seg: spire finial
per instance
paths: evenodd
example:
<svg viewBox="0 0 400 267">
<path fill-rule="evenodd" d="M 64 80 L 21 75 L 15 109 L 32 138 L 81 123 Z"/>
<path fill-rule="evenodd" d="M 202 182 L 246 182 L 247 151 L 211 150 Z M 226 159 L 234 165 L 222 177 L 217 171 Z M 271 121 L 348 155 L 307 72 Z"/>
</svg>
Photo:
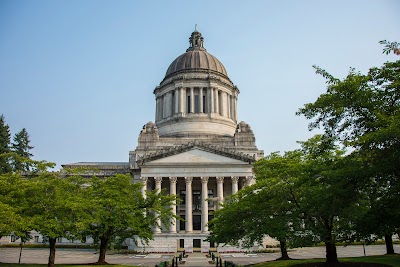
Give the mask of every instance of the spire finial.
<svg viewBox="0 0 400 267">
<path fill-rule="evenodd" d="M 187 50 L 187 51 L 196 50 L 201 50 L 205 51 L 204 47 L 203 46 L 203 42 L 204 40 L 201 34 L 197 29 L 197 24 L 195 24 L 195 30 L 191 35 L 191 36 L 189 39 L 190 46 Z"/>
</svg>

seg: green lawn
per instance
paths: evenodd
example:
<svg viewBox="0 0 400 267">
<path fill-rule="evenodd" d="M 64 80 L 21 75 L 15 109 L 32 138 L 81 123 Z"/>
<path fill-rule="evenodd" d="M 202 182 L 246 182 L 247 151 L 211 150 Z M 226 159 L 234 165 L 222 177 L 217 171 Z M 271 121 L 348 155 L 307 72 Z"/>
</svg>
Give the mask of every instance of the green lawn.
<svg viewBox="0 0 400 267">
<path fill-rule="evenodd" d="M 340 258 L 339 261 L 344 262 L 363 262 L 378 263 L 385 264 L 397 267 L 400 267 L 400 254 L 396 254 L 398 255 L 393 255 L 371 256 L 364 257 L 346 258 Z M 310 262 L 322 262 L 325 260 L 323 259 L 307 259 L 303 260 L 295 260 L 279 261 L 275 261 L 260 263 L 252 266 L 259 267 L 286 267 L 298 264 Z"/>
<path fill-rule="evenodd" d="M 112 267 L 126 267 L 126 265 L 79 265 L 69 264 L 71 265 L 65 264 L 57 264 L 54 266 L 59 267 Z M 0 267 L 45 267 L 48 265 L 46 264 L 23 264 L 5 263 L 0 263 Z M 130 266 L 133 267 L 139 267 L 137 266 Z"/>
</svg>

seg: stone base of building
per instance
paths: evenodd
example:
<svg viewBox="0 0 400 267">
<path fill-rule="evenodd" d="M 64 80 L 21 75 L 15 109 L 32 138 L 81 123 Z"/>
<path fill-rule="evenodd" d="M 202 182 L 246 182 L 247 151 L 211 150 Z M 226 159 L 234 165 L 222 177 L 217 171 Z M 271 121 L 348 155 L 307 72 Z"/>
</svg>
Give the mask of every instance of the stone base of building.
<svg viewBox="0 0 400 267">
<path fill-rule="evenodd" d="M 129 243 L 128 249 L 146 253 L 171 253 L 184 250 L 188 253 L 197 252 L 207 253 L 210 251 L 216 251 L 220 253 L 235 252 L 246 252 L 260 250 L 264 247 L 256 245 L 250 248 L 244 248 L 220 244 L 215 244 L 206 240 L 208 234 L 198 234 L 178 233 L 174 234 L 166 233 L 154 234 L 154 240 L 150 240 L 148 244 L 143 244 L 139 238 L 132 240 Z M 268 237 L 266 241 L 263 245 L 275 245 L 277 241 Z"/>
</svg>

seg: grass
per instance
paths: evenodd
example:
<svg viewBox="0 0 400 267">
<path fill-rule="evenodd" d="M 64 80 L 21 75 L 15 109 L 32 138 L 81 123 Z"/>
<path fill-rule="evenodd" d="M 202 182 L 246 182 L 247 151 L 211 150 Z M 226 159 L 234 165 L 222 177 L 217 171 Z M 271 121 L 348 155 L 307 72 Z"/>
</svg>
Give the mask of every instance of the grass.
<svg viewBox="0 0 400 267">
<path fill-rule="evenodd" d="M 374 263 L 385 264 L 396 267 L 400 267 L 400 253 L 395 255 L 370 256 L 363 257 L 345 258 L 339 258 L 339 262 L 363 262 Z M 302 260 L 295 260 L 277 261 L 273 261 L 261 263 L 253 265 L 255 267 L 287 267 L 298 264 L 316 262 L 324 262 L 324 259 L 306 259 Z"/>
<path fill-rule="evenodd" d="M 59 267 L 125 267 L 128 265 L 90 265 L 70 264 L 57 264 L 54 266 Z M 48 265 L 46 264 L 25 264 L 7 263 L 0 263 L 0 266 L 3 267 L 45 267 Z M 137 266 L 130 266 L 133 267 L 139 267 Z"/>
</svg>

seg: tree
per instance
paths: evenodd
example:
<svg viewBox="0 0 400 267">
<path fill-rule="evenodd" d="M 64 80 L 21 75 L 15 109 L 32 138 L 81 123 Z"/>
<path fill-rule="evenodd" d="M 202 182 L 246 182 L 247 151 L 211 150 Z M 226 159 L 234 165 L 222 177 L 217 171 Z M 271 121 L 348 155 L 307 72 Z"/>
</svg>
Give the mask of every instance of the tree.
<svg viewBox="0 0 400 267">
<path fill-rule="evenodd" d="M 167 226 L 170 221 L 172 214 L 170 207 L 176 196 L 166 196 L 161 192 L 159 195 L 156 191 L 147 193 L 146 199 L 142 197 L 141 190 L 142 183 L 132 183 L 129 173 L 125 175 L 119 174 L 114 176 L 103 179 L 94 176 L 87 185 L 87 195 L 90 200 L 90 208 L 89 212 L 91 219 L 86 228 L 83 235 L 91 236 L 94 240 L 100 241 L 100 249 L 99 258 L 97 264 L 106 264 L 105 257 L 108 246 L 112 243 L 121 243 L 127 238 L 131 238 L 136 235 L 143 240 L 147 241 L 153 238 L 153 234 L 152 227 L 156 225 L 156 219 L 155 214 L 157 214 Z"/>
<path fill-rule="evenodd" d="M 251 247 L 256 243 L 261 243 L 266 234 L 280 242 L 281 254 L 281 259 L 289 259 L 287 251 L 287 247 L 295 247 L 310 244 L 309 238 L 300 232 L 302 231 L 302 219 L 299 219 L 296 208 L 288 199 L 288 193 L 293 190 L 289 182 L 294 177 L 298 176 L 300 159 L 298 152 L 287 152 L 284 157 L 277 153 L 273 153 L 265 158 L 258 161 L 253 165 L 253 170 L 257 178 L 257 183 L 253 186 L 244 188 L 234 195 L 230 196 L 225 203 L 222 209 L 215 212 L 214 219 L 209 222 L 210 226 L 210 235 L 209 239 L 216 242 L 229 244 L 237 246 Z"/>
<path fill-rule="evenodd" d="M 40 232 L 42 236 L 47 237 L 49 241 L 50 249 L 48 265 L 50 267 L 54 266 L 56 247 L 56 240 L 61 237 L 72 238 L 78 235 L 83 231 L 86 221 L 90 219 L 88 213 L 89 207 L 86 194 L 85 196 L 84 180 L 77 177 L 62 178 L 58 172 L 41 172 L 36 177 L 26 180 L 26 188 L 24 191 L 24 201 L 22 213 L 31 218 L 32 229 Z"/>
<path fill-rule="evenodd" d="M 16 133 L 13 139 L 13 142 L 11 147 L 11 151 L 15 152 L 18 157 L 15 157 L 13 161 L 13 167 L 14 171 L 29 171 L 29 164 L 28 164 L 20 159 L 29 159 L 33 156 L 30 152 L 30 150 L 34 148 L 34 147 L 30 145 L 29 135 L 25 128 L 23 128 L 20 132 Z"/>
<path fill-rule="evenodd" d="M 10 146 L 9 148 L 10 142 L 10 135 L 9 126 L 6 124 L 5 119 L 3 115 L 1 115 L 0 118 L 0 174 L 6 173 L 11 171 L 11 167 L 9 161 L 8 153 L 10 152 Z"/>
<path fill-rule="evenodd" d="M 357 162 L 351 157 L 344 156 L 344 152 L 336 147 L 332 141 L 318 135 L 301 144 L 303 148 L 287 152 L 281 155 L 274 153 L 256 162 L 253 169 L 257 178 L 257 183 L 232 197 L 231 201 L 225 204 L 224 208 L 216 213 L 215 219 L 210 222 L 212 231 L 211 237 L 218 241 L 236 244 L 243 240 L 249 243 L 259 240 L 266 234 L 276 238 L 280 241 L 282 249 L 282 258 L 285 258 L 285 242 L 292 246 L 323 242 L 325 243 L 327 262 L 337 262 L 336 241 L 349 241 L 353 239 L 354 229 L 354 224 L 365 212 L 363 201 L 365 195 L 359 189 L 359 178 L 363 173 Z"/>
<path fill-rule="evenodd" d="M 400 180 L 400 61 L 387 62 L 380 68 L 375 67 L 370 69 L 366 76 L 351 69 L 346 77 L 342 80 L 336 78 L 321 68 L 314 66 L 316 72 L 324 77 L 327 81 L 327 91 L 319 96 L 315 103 L 309 103 L 299 110 L 297 114 L 302 114 L 308 119 L 315 120 L 309 125 L 310 129 L 323 128 L 326 136 L 339 141 L 345 146 L 352 147 L 354 156 L 356 155 L 365 167 L 364 190 L 369 193 L 372 186 L 380 188 L 371 197 L 371 210 L 368 216 L 373 216 L 372 210 L 379 211 L 386 210 L 383 223 L 375 226 L 375 230 L 371 231 L 370 235 L 385 232 L 386 241 L 391 244 L 391 237 L 400 227 L 400 219 L 397 211 L 384 203 L 396 203 L 400 202 L 400 196 L 393 189 L 398 188 Z M 382 41 L 386 46 L 383 53 L 397 52 L 398 43 L 389 43 Z M 387 253 L 393 253 L 393 247 L 389 245 Z M 379 191 L 383 194 L 378 195 Z"/>
</svg>

